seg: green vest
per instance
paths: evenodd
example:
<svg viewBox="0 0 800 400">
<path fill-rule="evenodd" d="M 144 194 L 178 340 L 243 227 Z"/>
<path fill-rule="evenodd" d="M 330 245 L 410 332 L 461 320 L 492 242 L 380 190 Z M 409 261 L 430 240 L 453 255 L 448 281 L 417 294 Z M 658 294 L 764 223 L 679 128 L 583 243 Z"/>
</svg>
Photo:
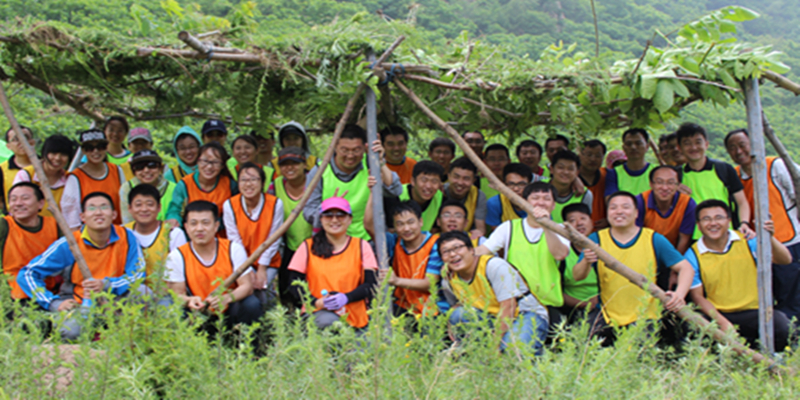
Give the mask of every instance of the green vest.
<svg viewBox="0 0 800 400">
<path fill-rule="evenodd" d="M 481 177 L 480 180 L 480 190 L 485 194 L 487 199 L 491 198 L 499 194 L 500 192 L 490 187 L 490 183 L 488 179 L 485 177 Z"/>
<path fill-rule="evenodd" d="M 107 161 L 110 163 L 117 165 L 121 165 L 128 162 L 130 157 L 132 156 L 132 152 L 127 152 L 127 154 L 121 157 L 115 157 L 110 154 L 111 153 L 107 154 Z"/>
<path fill-rule="evenodd" d="M 644 173 L 636 177 L 629 175 L 625 168 L 626 164 L 620 165 L 614 168 L 617 176 L 617 184 L 618 190 L 628 192 L 636 196 L 650 189 L 649 174 L 657 166 L 649 162 L 648 165 Z"/>
<path fill-rule="evenodd" d="M 274 169 L 269 166 L 265 165 L 261 167 L 265 173 L 265 180 L 263 190 L 265 192 L 267 191 L 272 182 L 272 178 L 274 174 Z M 228 160 L 226 164 L 231 175 L 234 180 L 238 181 L 238 173 L 237 168 L 238 164 L 237 160 L 231 157 Z"/>
<path fill-rule="evenodd" d="M 703 201 L 711 199 L 715 199 L 720 200 L 730 205 L 729 192 L 727 188 L 717 175 L 713 162 L 711 170 L 693 171 L 688 171 L 684 168 L 682 183 L 691 189 L 691 197 L 698 205 Z M 697 225 L 692 239 L 698 240 L 702 235 Z"/>
<path fill-rule="evenodd" d="M 590 267 L 589 274 L 583 281 L 575 281 L 573 274 L 573 270 L 579 259 L 579 254 L 571 247 L 568 257 L 562 263 L 563 287 L 564 294 L 582 301 L 586 301 L 598 295 L 598 282 L 596 270 Z"/>
<path fill-rule="evenodd" d="M 302 243 L 313 235 L 312 225 L 305 220 L 301 209 L 300 213 L 285 234 L 286 244 L 289 250 L 296 251 Z M 300 199 L 294 200 L 289 197 L 285 189 L 283 176 L 275 179 L 275 195 L 283 202 L 284 220 L 287 220 L 292 211 L 297 208 Z"/>
<path fill-rule="evenodd" d="M 334 172 L 330 163 L 326 168 L 323 174 L 322 179 L 323 187 L 321 201 L 333 197 L 337 187 L 340 198 L 343 193 L 347 192 L 345 197 L 348 201 L 351 207 L 352 213 L 352 222 L 347 231 L 348 236 L 360 238 L 368 241 L 372 239 L 364 227 L 363 221 L 367 203 L 370 193 L 368 186 L 369 173 L 367 169 L 366 162 L 362 162 L 362 168 L 350 182 L 344 182 L 339 179 Z"/>
<path fill-rule="evenodd" d="M 443 194 L 438 189 L 434 196 L 430 201 L 429 205 L 422 213 L 423 224 L 422 231 L 430 231 L 433 227 L 438 216 L 439 210 L 443 200 Z M 410 185 L 404 185 L 402 193 L 399 197 L 400 201 L 407 201 L 411 199 L 411 195 L 409 189 Z"/>
<path fill-rule="evenodd" d="M 565 207 L 571 204 L 580 203 L 582 202 L 586 193 L 585 191 L 580 197 L 576 196 L 574 192 L 573 192 L 568 200 L 564 203 L 560 203 L 556 200 L 554 209 L 551 214 L 552 219 L 554 222 L 561 223 L 563 222 L 562 211 Z"/>
<path fill-rule="evenodd" d="M 511 229 L 508 247 L 505 255 L 507 261 L 518 270 L 539 302 L 545 306 L 552 306 L 559 307 L 563 305 L 562 283 L 558 262 L 552 255 L 548 249 L 546 236 L 543 232 L 539 241 L 534 243 L 529 241 L 525 235 L 523 224 L 525 219 L 511 220 Z"/>
</svg>

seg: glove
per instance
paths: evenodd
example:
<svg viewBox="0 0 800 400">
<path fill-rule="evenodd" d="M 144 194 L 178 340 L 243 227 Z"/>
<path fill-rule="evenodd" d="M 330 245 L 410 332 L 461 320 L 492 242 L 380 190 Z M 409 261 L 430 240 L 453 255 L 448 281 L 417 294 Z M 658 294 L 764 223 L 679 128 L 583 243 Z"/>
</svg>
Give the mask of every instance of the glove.
<svg viewBox="0 0 800 400">
<path fill-rule="evenodd" d="M 323 304 L 326 309 L 330 311 L 335 311 L 340 309 L 345 306 L 348 302 L 347 296 L 342 293 L 337 293 L 328 296 L 324 299 Z"/>
</svg>

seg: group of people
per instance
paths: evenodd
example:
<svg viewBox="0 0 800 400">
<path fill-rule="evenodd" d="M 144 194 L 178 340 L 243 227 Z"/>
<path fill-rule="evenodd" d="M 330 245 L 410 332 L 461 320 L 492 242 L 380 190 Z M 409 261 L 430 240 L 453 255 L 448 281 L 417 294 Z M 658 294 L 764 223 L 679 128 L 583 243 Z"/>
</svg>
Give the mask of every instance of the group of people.
<svg viewBox="0 0 800 400">
<path fill-rule="evenodd" d="M 589 319 L 592 334 L 613 345 L 618 328 L 641 323 L 676 341 L 686 332 L 672 314 L 691 301 L 724 330 L 736 330 L 753 345 L 759 336 L 751 153 L 747 130 L 730 131 L 723 143 L 736 166 L 707 157 L 708 135 L 703 127 L 688 122 L 659 141 L 664 166 L 645 161 L 650 137 L 644 129 L 629 129 L 622 134 L 622 149 L 609 151 L 599 139 L 576 144 L 559 135 L 548 138 L 543 145 L 528 139 L 516 146 L 514 163 L 505 144 L 487 144 L 481 132 L 465 132 L 462 137 L 498 180 L 531 205 L 520 208 L 466 157 L 456 158 L 456 144 L 447 137 L 431 141 L 427 159 L 417 161 L 406 155 L 410 134 L 399 126 L 387 126 L 371 144 L 363 128 L 347 124 L 334 147 L 334 156 L 316 187 L 306 187 L 319 166 L 303 126 L 293 121 L 278 128 L 276 158 L 274 133 L 257 131 L 233 139 L 228 153 L 228 132 L 222 120 L 207 120 L 199 134 L 184 125 L 171 142 L 177 163 L 168 166 L 152 148 L 153 138 L 146 128 L 129 129 L 126 119 L 112 116 L 103 128 L 81 132 L 78 168 L 65 172 L 74 152 L 72 139 L 57 135 L 46 138 L 40 156 L 47 177 L 37 177 L 19 141 L 35 142 L 32 130 L 26 128 L 22 139 L 11 129 L 5 134 L 14 156 L 1 165 L 2 206 L 8 215 L 0 219 L 0 258 L 15 300 L 33 301 L 49 312 L 61 312 L 85 306 L 91 293 L 104 292 L 123 298 L 133 289 L 147 292 L 155 280 L 164 280 L 172 298 L 190 310 L 220 312 L 228 324 L 249 323 L 260 318 L 271 301 L 271 288 L 277 287 L 277 300 L 290 307 L 298 307 L 322 329 L 342 319 L 358 331 L 370 324 L 368 310 L 378 284 L 387 280 L 392 291 L 392 313 L 414 325 L 419 318 L 447 318 L 453 340 L 465 340 L 464 327 L 479 321 L 490 321 L 503 349 L 514 341 L 540 352 L 548 334 L 556 325 Z M 791 319 L 800 315 L 800 233 L 793 184 L 782 158 L 767 158 L 771 220 L 763 224 L 772 236 L 776 348 L 783 349 L 788 344 Z M 655 299 L 609 267 L 594 251 L 571 242 L 537 223 L 543 219 L 569 224 L 619 261 L 663 288 L 669 299 L 662 312 Z M 222 296 L 216 287 L 249 259 L 294 211 L 301 213 L 281 238 L 261 253 Z M 390 269 L 381 270 L 373 248 L 376 222 L 385 224 Z M 49 186 L 72 232 L 60 232 L 49 212 L 39 185 Z M 93 276 L 82 277 L 64 236 L 73 234 Z M 372 187 L 380 183 L 386 221 L 374 221 Z M 364 157 L 369 148 L 380 155 L 380 171 L 371 175 Z M 81 319 L 65 322 L 61 335 L 73 339 L 81 332 Z M 304 191 L 312 192 L 301 211 L 297 209 Z"/>
</svg>

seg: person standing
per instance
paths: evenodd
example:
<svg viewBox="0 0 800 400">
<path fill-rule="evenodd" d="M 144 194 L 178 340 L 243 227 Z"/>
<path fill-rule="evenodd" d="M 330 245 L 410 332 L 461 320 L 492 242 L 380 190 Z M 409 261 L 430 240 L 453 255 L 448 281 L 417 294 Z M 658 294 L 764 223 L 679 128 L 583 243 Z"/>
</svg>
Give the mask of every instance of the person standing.
<svg viewBox="0 0 800 400">
<path fill-rule="evenodd" d="M 67 180 L 67 175 L 66 170 L 69 162 L 74 152 L 74 145 L 66 136 L 60 135 L 54 135 L 45 139 L 42 149 L 42 165 L 52 194 L 56 203 L 56 207 L 60 207 L 60 202 Z M 14 184 L 22 182 L 33 182 L 41 187 L 41 181 L 35 172 L 33 165 L 29 165 L 18 172 L 14 180 Z M 40 212 L 40 216 L 53 216 L 46 204 Z"/>
<path fill-rule="evenodd" d="M 603 167 L 603 161 L 606 151 L 606 147 L 604 143 L 598 140 L 589 140 L 584 142 L 580 154 L 580 171 L 579 176 L 586 189 L 592 192 L 593 202 L 590 208 L 592 213 L 591 217 L 594 224 L 594 231 L 608 227 L 608 223 L 605 214 L 606 210 L 605 203 L 605 192 L 607 169 Z"/>
<path fill-rule="evenodd" d="M 573 189 L 573 184 L 577 178 L 580 168 L 580 159 L 578 155 L 568 150 L 564 150 L 553 156 L 551 170 L 552 176 L 551 183 L 556 189 L 555 207 L 552 216 L 554 221 L 559 223 L 563 222 L 562 211 L 569 204 L 581 203 L 585 204 L 591 209 L 593 202 L 593 193 L 590 191 L 585 191 L 581 194 L 576 193 Z"/>
<path fill-rule="evenodd" d="M 502 223 L 508 221 L 521 218 L 526 218 L 527 215 L 525 211 L 516 207 L 504 194 L 500 193 L 487 200 L 487 211 L 486 224 L 490 230 L 494 229 Z M 531 183 L 530 180 L 532 176 L 528 167 L 523 164 L 517 163 L 512 163 L 505 166 L 503 173 L 505 185 L 518 195 L 522 196 L 526 187 Z"/>
<path fill-rule="evenodd" d="M 534 175 L 531 181 L 539 181 L 545 174 L 545 169 L 539 165 L 543 154 L 543 149 L 538 143 L 532 140 L 524 140 L 516 147 L 516 155 L 519 163 L 521 163 L 531 168 Z"/>
<path fill-rule="evenodd" d="M 622 136 L 623 148 L 626 158 L 625 163 L 608 170 L 606 178 L 605 198 L 619 191 L 628 192 L 635 196 L 649 189 L 649 184 L 648 179 L 650 172 L 656 166 L 644 160 L 648 149 L 649 134 L 644 129 L 638 128 L 633 128 L 624 132 Z"/>
<path fill-rule="evenodd" d="M 22 133 L 25 135 L 24 139 L 17 136 L 17 132 L 12 128 L 8 129 L 5 134 L 6 146 L 13 154 L 9 159 L 0 164 L 0 188 L 2 188 L 2 201 L 0 211 L 3 211 L 7 209 L 8 192 L 13 185 L 15 178 L 19 171 L 27 167 L 32 166 L 31 162 L 20 141 L 27 140 L 29 145 L 33 147 L 35 143 L 32 130 L 27 127 L 21 126 Z"/>
<path fill-rule="evenodd" d="M 408 143 L 408 133 L 402 128 L 398 126 L 389 126 L 379 132 L 381 141 L 386 153 L 386 159 L 387 167 L 398 175 L 400 181 L 403 185 L 411 183 L 413 175 L 413 169 L 417 162 L 413 159 L 406 156 Z"/>
<path fill-rule="evenodd" d="M 477 167 L 465 157 L 461 157 L 451 162 L 447 183 L 444 184 L 443 190 L 445 201 L 455 201 L 462 204 L 467 212 L 466 216 L 467 220 L 467 228 L 470 232 L 471 236 L 484 236 L 487 231 L 486 223 L 487 205 L 487 200 L 486 195 L 473 184 L 477 176 Z"/>
<path fill-rule="evenodd" d="M 504 169 L 510 162 L 509 149 L 504 145 L 495 143 L 487 147 L 484 154 L 484 161 L 486 165 L 499 180 L 503 181 Z M 490 199 L 500 193 L 491 184 L 488 178 L 484 176 L 480 178 L 478 186 L 481 191 L 483 191 L 487 198 Z M 528 177 L 529 182 L 532 177 Z"/>
<path fill-rule="evenodd" d="M 444 171 L 449 171 L 451 161 L 454 159 L 455 155 L 456 145 L 451 139 L 443 137 L 437 137 L 429 144 L 428 153 L 428 158 L 441 166 Z"/>
<path fill-rule="evenodd" d="M 638 216 L 636 220 L 636 226 L 649 228 L 661 234 L 682 254 L 688 249 L 695 227 L 694 219 L 696 203 L 688 194 L 678 192 L 678 188 L 681 183 L 681 174 L 675 167 L 665 165 L 654 168 L 651 172 L 649 177 L 651 188 L 636 197 L 637 201 Z"/>
<path fill-rule="evenodd" d="M 176 183 L 185 177 L 197 171 L 197 162 L 199 155 L 199 149 L 201 145 L 201 138 L 193 129 L 187 126 L 184 126 L 179 129 L 172 142 L 173 152 L 177 160 L 177 164 L 167 169 L 164 175 L 167 180 Z"/>
</svg>

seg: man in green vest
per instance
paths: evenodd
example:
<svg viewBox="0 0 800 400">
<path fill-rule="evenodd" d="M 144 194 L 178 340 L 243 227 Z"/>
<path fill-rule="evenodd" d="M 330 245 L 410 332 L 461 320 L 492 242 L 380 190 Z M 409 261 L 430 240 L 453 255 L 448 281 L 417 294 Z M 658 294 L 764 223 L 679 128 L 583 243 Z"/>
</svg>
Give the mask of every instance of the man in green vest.
<svg viewBox="0 0 800 400">
<path fill-rule="evenodd" d="M 486 242 L 477 248 L 476 255 L 480 256 L 497 253 L 502 250 L 506 260 L 517 268 L 532 292 L 543 306 L 548 307 L 551 326 L 558 324 L 562 318 L 558 310 L 564 303 L 559 265 L 569 254 L 570 244 L 568 240 L 542 227 L 536 222 L 536 218 L 549 218 L 555 206 L 556 190 L 551 184 L 543 182 L 536 182 L 528 185 L 524 190 L 522 195 L 534 208 L 534 213 L 523 219 L 516 219 L 504 222 L 494 231 Z"/>
<path fill-rule="evenodd" d="M 412 200 L 418 204 L 422 212 L 422 231 L 429 231 L 433 228 L 443 200 L 443 194 L 439 189 L 442 185 L 442 177 L 444 173 L 443 167 L 434 161 L 427 160 L 423 160 L 416 163 L 413 169 L 411 183 L 403 186 L 403 190 L 399 198 L 400 202 Z M 387 215 L 391 214 L 391 210 L 387 210 Z M 387 206 L 393 203 L 386 201 Z"/>
<path fill-rule="evenodd" d="M 363 221 L 364 213 L 370 192 L 368 186 L 369 173 L 365 157 L 367 149 L 367 138 L 365 130 L 357 125 L 347 124 L 344 129 L 338 141 L 334 145 L 335 152 L 332 162 L 326 167 L 322 179 L 314 189 L 303 210 L 304 216 L 309 223 L 316 227 L 320 226 L 318 210 L 322 201 L 338 193 L 338 197 L 343 197 L 350 203 L 352 210 L 353 220 L 347 231 L 348 235 L 361 238 L 367 240 L 371 239 L 364 226 Z M 375 140 L 372 144 L 372 150 L 380 154 L 381 162 L 381 168 L 380 175 L 383 182 L 384 196 L 389 197 L 399 197 L 403 189 L 398 176 L 387 167 L 383 155 L 383 148 L 379 140 Z"/>
<path fill-rule="evenodd" d="M 484 153 L 484 161 L 486 165 L 498 179 L 503 180 L 503 171 L 506 165 L 510 164 L 510 157 L 508 148 L 504 145 L 496 143 L 487 147 Z M 486 176 L 480 178 L 478 188 L 486 194 L 487 199 L 495 196 L 499 193 L 495 188 L 491 187 L 490 182 Z"/>
<path fill-rule="evenodd" d="M 555 155 L 552 160 L 552 176 L 551 183 L 555 188 L 557 193 L 555 199 L 555 207 L 552 214 L 555 222 L 563 223 L 562 211 L 567 205 L 579 203 L 586 204 L 591 213 L 593 201 L 593 192 L 586 190 L 581 194 L 577 194 L 573 189 L 573 184 L 579 173 L 581 163 L 578 155 L 568 150 L 562 150 Z"/>
<path fill-rule="evenodd" d="M 649 182 L 649 172 L 656 167 L 645 160 L 648 147 L 649 135 L 644 129 L 638 128 L 633 128 L 624 132 L 622 136 L 623 146 L 623 150 L 627 158 L 625 163 L 609 170 L 606 177 L 605 196 L 607 197 L 619 191 L 629 192 L 635 196 L 645 191 L 650 189 Z"/>
<path fill-rule="evenodd" d="M 683 183 L 688 189 L 696 204 L 713 199 L 725 202 L 733 210 L 739 211 L 734 215 L 732 226 L 737 229 L 748 239 L 755 237 L 755 233 L 750 225 L 751 210 L 745 194 L 743 185 L 736 171 L 730 164 L 707 157 L 706 153 L 709 145 L 707 134 L 704 128 L 694 123 L 683 123 L 677 131 L 678 143 L 687 161 L 683 168 Z M 700 230 L 696 228 L 693 238 L 698 240 L 702 235 Z"/>
<path fill-rule="evenodd" d="M 562 276 L 564 304 L 559 310 L 567 319 L 570 323 L 574 323 L 582 319 L 588 306 L 590 311 L 599 304 L 597 272 L 591 269 L 587 278 L 577 282 L 573 276 L 573 269 L 578 262 L 582 249 L 576 247 L 573 243 L 570 247 L 570 253 L 560 266 Z M 561 210 L 561 216 L 564 222 L 568 223 L 583 235 L 588 236 L 592 233 L 594 226 L 591 209 L 585 203 L 574 203 L 566 206 Z"/>
</svg>

